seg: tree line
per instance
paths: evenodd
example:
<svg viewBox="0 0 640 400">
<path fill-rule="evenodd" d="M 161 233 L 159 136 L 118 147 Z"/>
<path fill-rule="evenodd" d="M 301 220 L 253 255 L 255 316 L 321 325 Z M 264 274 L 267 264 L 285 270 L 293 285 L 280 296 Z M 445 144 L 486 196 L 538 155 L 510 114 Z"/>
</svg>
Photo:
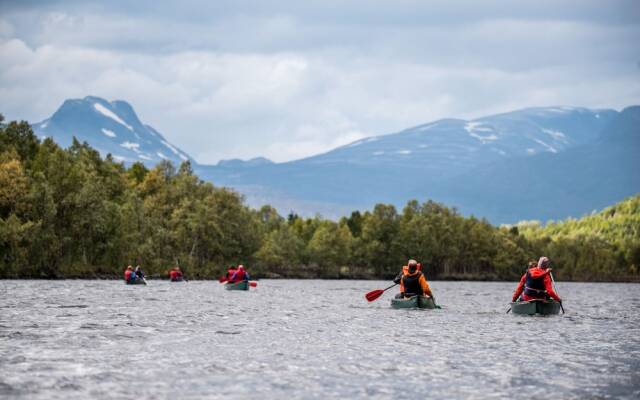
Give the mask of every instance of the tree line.
<svg viewBox="0 0 640 400">
<path fill-rule="evenodd" d="M 139 162 L 128 167 L 108 155 L 104 158 L 86 143 L 75 141 L 65 150 L 49 138 L 38 140 L 27 121 L 5 123 L 0 115 L 0 278 L 120 278 L 125 265 L 142 265 L 148 275 L 162 277 L 172 266 L 179 265 L 188 277 L 211 279 L 221 275 L 229 265 L 245 264 L 256 277 L 388 279 L 395 275 L 409 257 L 422 261 L 429 279 L 515 280 L 521 276 L 528 261 L 544 254 L 552 259 L 557 279 L 599 281 L 640 281 L 640 196 L 636 196 L 596 214 L 582 218 L 547 224 L 525 222 L 512 226 L 494 226 L 485 220 L 461 215 L 454 209 L 432 201 L 420 202 L 411 199 L 400 212 L 393 205 L 379 204 L 369 211 L 354 213 L 337 221 L 320 218 L 303 218 L 293 213 L 283 216 L 268 204 L 256 210 L 247 206 L 239 193 L 199 180 L 188 161 L 176 167 L 166 160 L 150 170 Z"/>
</svg>

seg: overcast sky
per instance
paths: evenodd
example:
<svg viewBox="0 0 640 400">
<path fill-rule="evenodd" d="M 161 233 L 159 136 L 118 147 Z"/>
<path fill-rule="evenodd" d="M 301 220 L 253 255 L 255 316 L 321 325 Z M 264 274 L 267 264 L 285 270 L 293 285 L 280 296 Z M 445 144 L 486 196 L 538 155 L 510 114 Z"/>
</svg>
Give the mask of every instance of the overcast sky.
<svg viewBox="0 0 640 400">
<path fill-rule="evenodd" d="M 276 161 L 287 161 L 319 153 L 367 136 L 386 134 L 443 117 L 471 118 L 530 106 L 567 105 L 620 109 L 631 104 L 640 104 L 640 2 L 636 1 L 391 1 L 215 1 L 211 2 L 179 1 L 0 1 L 0 110 L 7 119 L 25 119 L 35 123 L 50 116 L 65 99 L 92 95 L 129 101 L 141 118 L 202 163 L 214 163 L 221 159 L 265 156 Z"/>
</svg>

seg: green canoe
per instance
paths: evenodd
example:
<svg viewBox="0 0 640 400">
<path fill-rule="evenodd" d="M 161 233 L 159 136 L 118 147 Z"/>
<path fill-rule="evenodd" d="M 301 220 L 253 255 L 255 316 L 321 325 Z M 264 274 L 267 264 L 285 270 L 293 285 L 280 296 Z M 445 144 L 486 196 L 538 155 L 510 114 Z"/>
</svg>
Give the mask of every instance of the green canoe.
<svg viewBox="0 0 640 400">
<path fill-rule="evenodd" d="M 226 290 L 249 290 L 249 281 L 240 281 L 242 282 L 232 283 L 227 283 L 224 285 Z"/>
<path fill-rule="evenodd" d="M 513 314 L 528 315 L 533 315 L 537 314 L 544 315 L 555 315 L 559 313 L 561 308 L 560 303 L 552 300 L 548 301 L 540 300 L 535 300 L 533 301 L 523 301 L 515 302 L 511 303 L 511 309 Z"/>
<path fill-rule="evenodd" d="M 145 280 L 141 279 L 137 279 L 133 281 L 125 281 L 126 284 L 131 285 L 137 285 L 135 284 L 141 285 L 145 285 L 147 284 Z"/>
<path fill-rule="evenodd" d="M 436 306 L 432 298 L 427 296 L 413 296 L 413 297 L 402 299 L 391 299 L 391 307 L 397 309 L 410 308 L 414 308 L 435 309 Z"/>
</svg>

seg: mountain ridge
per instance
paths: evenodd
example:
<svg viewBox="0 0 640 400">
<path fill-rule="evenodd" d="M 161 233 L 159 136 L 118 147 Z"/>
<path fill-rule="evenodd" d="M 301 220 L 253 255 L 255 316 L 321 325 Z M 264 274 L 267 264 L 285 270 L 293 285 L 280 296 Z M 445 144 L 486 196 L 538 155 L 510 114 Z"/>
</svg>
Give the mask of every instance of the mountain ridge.
<svg viewBox="0 0 640 400">
<path fill-rule="evenodd" d="M 255 208 L 268 203 L 281 211 L 310 215 L 320 213 L 334 219 L 357 209 L 370 209 L 374 204 L 382 202 L 402 207 L 409 199 L 431 199 L 459 208 L 463 213 L 483 216 L 494 222 L 511 223 L 524 219 L 553 219 L 580 215 L 640 191 L 640 186 L 629 169 L 636 167 L 632 152 L 638 149 L 640 106 L 630 106 L 621 111 L 568 106 L 534 107 L 470 119 L 444 118 L 388 134 L 364 138 L 326 152 L 301 159 L 278 163 L 264 158 L 220 160 L 216 165 L 199 164 L 152 127 L 141 122 L 130 104 L 121 100 L 109 102 L 96 96 L 67 100 L 52 117 L 33 126 L 38 135 L 52 135 L 65 146 L 76 132 L 84 133 L 78 139 L 86 141 L 103 153 L 110 152 L 123 162 L 142 162 L 150 166 L 165 158 L 175 163 L 189 160 L 200 177 L 217 185 L 231 187 L 245 195 L 247 202 Z M 512 193 L 545 190 L 545 182 L 554 182 L 548 190 L 557 201 L 530 202 L 526 196 Z M 608 188 L 604 174 L 617 177 Z M 590 180 L 604 187 L 594 194 Z M 573 183 L 578 189 L 573 194 L 566 191 Z M 594 171 L 594 163 L 603 167 Z M 590 171 L 590 177 L 580 171 Z M 609 142 L 618 140 L 618 146 Z"/>
</svg>

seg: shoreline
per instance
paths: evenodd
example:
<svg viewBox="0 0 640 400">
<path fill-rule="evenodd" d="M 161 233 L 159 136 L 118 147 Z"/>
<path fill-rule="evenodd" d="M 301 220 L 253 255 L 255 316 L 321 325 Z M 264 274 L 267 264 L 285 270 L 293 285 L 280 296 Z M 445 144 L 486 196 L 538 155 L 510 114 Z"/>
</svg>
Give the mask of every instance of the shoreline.
<svg viewBox="0 0 640 400">
<path fill-rule="evenodd" d="M 27 277 L 25 278 L 0 278 L 0 281 L 64 281 L 68 280 L 75 281 L 123 281 L 124 279 L 120 277 L 98 277 L 82 278 L 78 277 L 50 278 Z M 308 281 L 312 280 L 331 281 L 392 281 L 392 279 L 376 278 L 336 278 L 306 277 L 280 277 L 276 278 L 272 277 L 258 277 L 250 281 L 271 280 L 297 280 Z M 484 282 L 488 283 L 517 282 L 517 280 L 503 279 L 481 279 L 449 277 L 444 277 L 440 278 L 427 278 L 429 282 Z M 560 280 L 556 278 L 556 282 L 569 283 L 617 283 L 640 284 L 640 280 L 593 280 L 589 281 L 581 280 Z M 202 282 L 214 282 L 219 283 L 217 278 L 188 278 L 185 282 L 193 281 Z M 145 276 L 146 281 L 170 281 L 168 278 L 154 277 Z"/>
</svg>

